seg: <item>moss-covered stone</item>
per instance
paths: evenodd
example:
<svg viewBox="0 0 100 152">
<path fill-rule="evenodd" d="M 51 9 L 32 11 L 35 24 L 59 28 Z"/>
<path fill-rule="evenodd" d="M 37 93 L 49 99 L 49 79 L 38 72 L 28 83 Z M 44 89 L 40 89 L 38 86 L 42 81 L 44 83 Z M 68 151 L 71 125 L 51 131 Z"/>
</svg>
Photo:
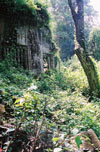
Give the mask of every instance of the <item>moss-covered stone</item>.
<svg viewBox="0 0 100 152">
<path fill-rule="evenodd" d="M 6 0 L 2 0 L 0 3 L 0 13 L 7 16 L 12 16 L 14 19 L 15 17 L 22 20 L 23 19 L 27 21 L 27 20 L 31 22 L 32 22 L 32 26 L 34 24 L 36 26 L 43 26 L 48 25 L 49 21 L 49 16 L 47 10 L 39 3 L 35 3 L 37 4 L 27 2 L 24 0 L 9 0 L 11 1 Z"/>
</svg>

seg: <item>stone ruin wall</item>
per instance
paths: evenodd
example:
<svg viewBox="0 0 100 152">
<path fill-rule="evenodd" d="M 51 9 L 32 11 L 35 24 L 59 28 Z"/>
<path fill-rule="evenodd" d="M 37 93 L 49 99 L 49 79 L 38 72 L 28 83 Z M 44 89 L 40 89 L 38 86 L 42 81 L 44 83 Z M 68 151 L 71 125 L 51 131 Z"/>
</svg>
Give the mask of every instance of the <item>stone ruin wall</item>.
<svg viewBox="0 0 100 152">
<path fill-rule="evenodd" d="M 15 60 L 22 66 L 26 69 L 31 70 L 36 73 L 40 73 L 44 71 L 44 57 L 46 57 L 47 65 L 48 63 L 47 68 L 54 68 L 54 64 L 53 49 L 53 44 L 49 43 L 51 42 L 46 39 L 46 36 L 44 39 L 44 35 L 42 31 L 44 30 L 47 36 L 49 36 L 50 33 L 49 33 L 48 29 L 45 28 L 41 30 L 35 27 L 33 29 L 33 26 L 28 24 L 22 24 L 19 22 L 16 27 L 13 21 L 7 20 L 7 17 L 4 21 L 4 17 L 0 17 L 0 60 L 3 60 L 8 54 L 13 53 L 14 49 L 12 49 L 12 44 L 16 43 L 14 55 Z"/>
</svg>

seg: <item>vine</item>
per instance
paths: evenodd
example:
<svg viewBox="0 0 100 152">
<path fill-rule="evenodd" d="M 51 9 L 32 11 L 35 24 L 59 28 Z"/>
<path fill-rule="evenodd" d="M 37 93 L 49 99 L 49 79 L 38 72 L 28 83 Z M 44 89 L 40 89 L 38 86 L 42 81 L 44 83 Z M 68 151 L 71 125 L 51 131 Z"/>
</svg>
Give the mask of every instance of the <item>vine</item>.
<svg viewBox="0 0 100 152">
<path fill-rule="evenodd" d="M 0 2 L 1 6 L 0 4 L 0 10 L 1 14 L 3 14 L 7 16 L 11 16 L 15 18 L 15 17 L 22 18 L 20 19 L 24 18 L 25 21 L 25 18 L 29 18 L 27 19 L 31 20 L 32 23 L 35 23 L 35 26 L 44 26 L 49 24 L 49 15 L 46 9 L 42 4 L 38 3 L 35 4 L 34 1 L 30 0 L 10 0 L 12 1 L 7 0 L 3 0 Z"/>
</svg>

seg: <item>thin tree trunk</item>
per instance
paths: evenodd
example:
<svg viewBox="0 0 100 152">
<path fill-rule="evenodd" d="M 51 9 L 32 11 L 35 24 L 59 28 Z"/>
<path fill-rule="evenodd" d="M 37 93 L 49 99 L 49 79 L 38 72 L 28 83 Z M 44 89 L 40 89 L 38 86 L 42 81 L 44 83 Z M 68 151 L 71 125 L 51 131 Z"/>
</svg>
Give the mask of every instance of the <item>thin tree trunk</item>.
<svg viewBox="0 0 100 152">
<path fill-rule="evenodd" d="M 84 5 L 83 0 L 68 0 L 69 6 L 71 10 L 72 16 L 74 21 L 75 27 L 76 37 L 75 52 L 84 70 L 85 74 L 86 74 L 90 89 L 91 93 L 96 93 L 97 97 L 98 96 L 100 92 L 99 85 L 99 81 L 96 69 L 93 62 L 92 62 L 91 58 L 87 55 L 86 50 L 85 44 L 84 31 Z"/>
</svg>

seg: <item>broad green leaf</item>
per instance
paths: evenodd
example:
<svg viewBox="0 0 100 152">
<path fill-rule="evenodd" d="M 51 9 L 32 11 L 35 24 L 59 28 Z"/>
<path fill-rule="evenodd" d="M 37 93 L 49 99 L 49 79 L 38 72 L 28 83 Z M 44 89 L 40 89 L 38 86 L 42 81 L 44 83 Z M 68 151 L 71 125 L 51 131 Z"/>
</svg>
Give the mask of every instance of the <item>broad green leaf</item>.
<svg viewBox="0 0 100 152">
<path fill-rule="evenodd" d="M 20 98 L 16 100 L 15 103 L 16 104 L 20 102 Z"/>
<path fill-rule="evenodd" d="M 75 139 L 75 141 L 77 145 L 77 146 L 80 150 L 80 146 L 82 143 L 82 139 L 81 141 L 80 136 L 77 136 Z"/>
<path fill-rule="evenodd" d="M 54 142 L 56 142 L 60 140 L 60 137 L 55 137 L 51 140 Z"/>
</svg>

